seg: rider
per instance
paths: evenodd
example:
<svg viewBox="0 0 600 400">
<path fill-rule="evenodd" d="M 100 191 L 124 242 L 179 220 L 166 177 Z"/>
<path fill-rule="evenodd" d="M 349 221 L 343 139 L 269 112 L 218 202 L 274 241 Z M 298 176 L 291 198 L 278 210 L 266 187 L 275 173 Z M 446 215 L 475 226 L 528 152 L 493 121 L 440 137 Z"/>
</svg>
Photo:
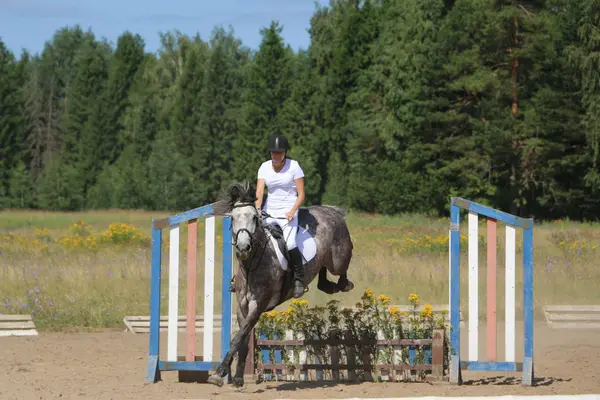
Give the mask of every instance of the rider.
<svg viewBox="0 0 600 400">
<path fill-rule="evenodd" d="M 304 173 L 298 162 L 288 157 L 287 153 L 289 146 L 287 138 L 279 133 L 268 137 L 268 149 L 272 158 L 262 163 L 257 173 L 256 206 L 260 214 L 265 184 L 268 189 L 268 195 L 264 207 L 267 215 L 266 224 L 274 222 L 281 226 L 291 260 L 291 265 L 295 276 L 294 281 L 294 298 L 301 297 L 305 290 L 304 273 L 302 266 L 302 256 L 296 244 L 296 236 L 298 229 L 298 209 L 305 199 L 304 184 Z"/>
</svg>

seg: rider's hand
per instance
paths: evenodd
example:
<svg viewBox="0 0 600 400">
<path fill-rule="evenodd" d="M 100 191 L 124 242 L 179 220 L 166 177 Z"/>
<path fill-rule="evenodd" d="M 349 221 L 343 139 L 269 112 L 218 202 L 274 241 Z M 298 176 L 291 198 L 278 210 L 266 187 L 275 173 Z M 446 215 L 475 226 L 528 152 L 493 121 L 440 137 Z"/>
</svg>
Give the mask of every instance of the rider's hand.
<svg viewBox="0 0 600 400">
<path fill-rule="evenodd" d="M 294 210 L 290 210 L 286 213 L 286 217 L 288 221 L 290 221 L 294 218 L 294 214 L 295 214 Z"/>
</svg>

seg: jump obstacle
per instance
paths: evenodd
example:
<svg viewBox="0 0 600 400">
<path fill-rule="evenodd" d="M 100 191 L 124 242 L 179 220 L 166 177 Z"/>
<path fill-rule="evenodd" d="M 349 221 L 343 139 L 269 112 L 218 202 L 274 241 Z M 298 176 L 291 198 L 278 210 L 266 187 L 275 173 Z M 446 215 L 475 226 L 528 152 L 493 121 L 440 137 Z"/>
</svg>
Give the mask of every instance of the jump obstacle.
<svg viewBox="0 0 600 400">
<path fill-rule="evenodd" d="M 451 198 L 451 219 L 449 235 L 449 302 L 451 331 L 450 336 L 450 383 L 462 384 L 461 370 L 498 371 L 522 371 L 522 384 L 532 386 L 534 373 L 533 354 L 533 220 L 519 217 L 470 201 L 459 198 Z M 231 221 L 229 217 L 222 217 L 222 259 L 221 356 L 219 360 L 214 360 L 212 337 L 214 315 L 215 219 L 210 204 L 169 217 L 152 221 L 151 286 L 148 366 L 146 380 L 151 383 L 159 381 L 161 371 L 213 371 L 228 351 L 231 334 L 232 295 L 227 289 L 232 276 L 232 261 L 233 255 Z M 498 220 L 506 225 L 505 361 L 497 361 L 496 346 L 496 227 Z M 480 361 L 478 351 L 478 218 L 479 214 L 487 219 L 487 343 L 488 361 Z M 460 355 L 460 333 L 461 323 L 460 300 L 460 209 L 468 210 L 468 258 L 469 264 L 468 361 L 462 361 Z M 200 362 L 195 351 L 196 317 L 195 313 L 197 240 L 198 218 L 205 218 L 205 280 L 204 284 L 203 355 Z M 523 229 L 523 292 L 524 356 L 522 362 L 515 362 L 515 267 L 516 239 L 515 228 Z M 179 260 L 180 228 L 181 224 L 187 224 L 188 234 L 187 272 L 186 355 L 182 361 L 178 355 L 178 331 L 180 327 L 178 308 L 179 286 Z M 162 361 L 159 354 L 161 295 L 162 245 L 162 230 L 169 227 L 168 309 L 167 326 L 167 360 Z"/>
<path fill-rule="evenodd" d="M 459 198 L 451 198 L 451 216 L 449 236 L 449 274 L 450 288 L 449 293 L 450 315 L 452 330 L 450 334 L 450 383 L 460 384 L 462 380 L 461 370 L 496 371 L 522 371 L 522 385 L 532 386 L 534 373 L 533 348 L 533 219 L 521 218 L 474 202 Z M 506 256 L 505 279 L 505 362 L 497 361 L 496 346 L 496 227 L 498 220 L 506 225 L 505 252 Z M 461 361 L 460 350 L 460 325 L 459 321 L 460 293 L 460 209 L 468 211 L 468 361 Z M 488 361 L 480 361 L 478 335 L 479 319 L 478 264 L 479 260 L 478 247 L 478 216 L 484 217 L 487 221 L 487 325 L 486 336 Z M 524 331 L 524 354 L 522 362 L 515 362 L 516 327 L 515 322 L 515 273 L 516 235 L 515 228 L 522 228 L 523 313 Z"/>
<path fill-rule="evenodd" d="M 230 217 L 222 217 L 222 279 L 221 320 L 220 327 L 221 333 L 220 358 L 216 360 L 213 354 L 213 332 L 215 316 L 214 311 L 215 277 L 215 216 L 210 204 L 165 218 L 152 221 L 151 282 L 149 343 L 149 354 L 146 381 L 152 383 L 159 381 L 161 371 L 209 371 L 214 370 L 228 351 L 231 334 L 232 294 L 227 289 L 232 276 L 232 263 L 233 249 Z M 203 339 L 203 355 L 199 358 L 196 354 L 196 286 L 198 218 L 205 220 L 205 246 L 204 250 L 205 262 L 204 289 Z M 179 307 L 179 291 L 180 227 L 187 223 L 187 245 L 186 348 L 185 357 L 182 361 L 178 355 Z M 160 345 L 162 245 L 162 230 L 169 228 L 168 298 L 167 341 L 167 351 L 166 360 L 162 361 L 159 355 Z"/>
</svg>

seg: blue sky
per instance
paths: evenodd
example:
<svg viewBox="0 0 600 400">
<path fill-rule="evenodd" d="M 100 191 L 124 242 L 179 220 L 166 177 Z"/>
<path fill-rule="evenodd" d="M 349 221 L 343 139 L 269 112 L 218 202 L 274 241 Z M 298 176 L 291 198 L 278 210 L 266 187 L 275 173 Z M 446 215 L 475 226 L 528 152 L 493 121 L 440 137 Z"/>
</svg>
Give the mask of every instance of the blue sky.
<svg viewBox="0 0 600 400">
<path fill-rule="evenodd" d="M 255 49 L 260 42 L 259 28 L 268 26 L 271 20 L 278 20 L 283 26 L 282 34 L 286 42 L 295 50 L 308 47 L 309 39 L 308 30 L 311 16 L 315 9 L 315 1 L 326 6 L 329 0 L 162 0 L 0 0 L 0 37 L 9 49 L 18 56 L 23 48 L 35 53 L 42 50 L 45 42 L 50 39 L 57 29 L 78 24 L 85 30 L 91 29 L 98 39 L 104 37 L 114 44 L 121 33 L 127 30 L 140 34 L 144 38 L 146 45 L 146 51 L 153 52 L 159 48 L 159 33 L 177 29 L 184 34 L 194 35 L 198 32 L 203 39 L 208 39 L 213 28 L 220 25 L 227 29 L 231 25 L 236 36 L 242 39 L 245 45 Z"/>
</svg>

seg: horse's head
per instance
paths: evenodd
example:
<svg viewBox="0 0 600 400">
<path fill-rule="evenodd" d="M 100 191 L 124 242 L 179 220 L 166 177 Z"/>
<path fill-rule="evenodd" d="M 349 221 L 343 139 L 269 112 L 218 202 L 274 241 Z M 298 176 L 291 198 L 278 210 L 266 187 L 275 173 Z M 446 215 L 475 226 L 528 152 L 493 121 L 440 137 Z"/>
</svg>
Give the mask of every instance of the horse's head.
<svg viewBox="0 0 600 400">
<path fill-rule="evenodd" d="M 260 217 L 255 205 L 256 197 L 256 192 L 253 186 L 246 182 L 242 184 L 237 183 L 230 186 L 225 194 L 224 198 L 220 203 L 225 205 L 227 214 L 231 216 L 232 220 L 232 239 L 237 253 L 241 259 L 246 260 L 250 255 L 256 243 L 256 233 L 260 225 Z"/>
</svg>

